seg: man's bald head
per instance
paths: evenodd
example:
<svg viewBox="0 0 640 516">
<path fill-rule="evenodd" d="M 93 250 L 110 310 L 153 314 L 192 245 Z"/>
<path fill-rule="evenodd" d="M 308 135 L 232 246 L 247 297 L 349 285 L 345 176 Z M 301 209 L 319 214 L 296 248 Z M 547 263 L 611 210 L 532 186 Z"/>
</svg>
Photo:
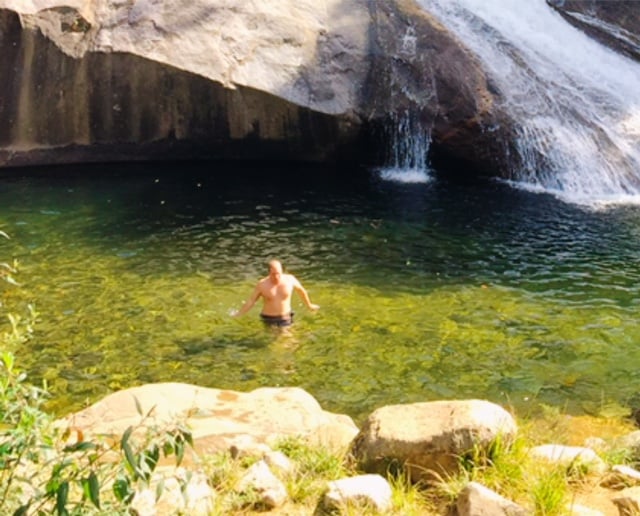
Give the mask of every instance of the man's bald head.
<svg viewBox="0 0 640 516">
<path fill-rule="evenodd" d="M 283 268 L 281 262 L 278 260 L 273 259 L 275 260 L 271 260 L 268 264 L 270 274 L 271 273 L 277 273 L 281 274 L 283 272 Z"/>
</svg>

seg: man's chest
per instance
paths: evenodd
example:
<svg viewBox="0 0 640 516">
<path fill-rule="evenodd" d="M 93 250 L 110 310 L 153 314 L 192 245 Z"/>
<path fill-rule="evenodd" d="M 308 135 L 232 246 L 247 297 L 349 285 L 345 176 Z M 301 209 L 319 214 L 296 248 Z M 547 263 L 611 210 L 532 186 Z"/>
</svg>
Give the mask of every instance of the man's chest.
<svg viewBox="0 0 640 516">
<path fill-rule="evenodd" d="M 292 289 L 291 285 L 284 283 L 280 283 L 282 284 L 266 286 L 263 290 L 263 296 L 268 299 L 283 299 L 289 297 L 291 294 Z"/>
</svg>

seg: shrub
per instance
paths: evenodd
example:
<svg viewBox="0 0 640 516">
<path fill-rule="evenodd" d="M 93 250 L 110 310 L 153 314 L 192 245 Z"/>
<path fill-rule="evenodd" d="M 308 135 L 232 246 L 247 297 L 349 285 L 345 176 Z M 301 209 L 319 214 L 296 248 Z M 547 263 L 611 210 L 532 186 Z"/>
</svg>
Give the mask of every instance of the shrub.
<svg viewBox="0 0 640 516">
<path fill-rule="evenodd" d="M 54 513 L 60 515 L 101 513 L 129 513 L 127 508 L 133 499 L 137 488 L 148 484 L 161 456 L 174 456 L 178 466 L 183 458 L 186 445 L 193 445 L 190 431 L 178 425 L 172 428 L 148 430 L 142 438 L 132 439 L 144 426 L 149 414 L 144 415 L 137 404 L 141 419 L 139 426 L 128 428 L 117 442 L 86 440 L 82 432 L 64 428 L 41 408 L 47 397 L 47 386 L 35 387 L 27 382 L 27 374 L 16 366 L 14 351 L 31 338 L 37 314 L 33 306 L 28 304 L 26 316 L 4 313 L 9 322 L 9 329 L 0 333 L 0 514 L 20 515 Z M 0 263 L 0 279 L 14 288 L 19 286 L 14 277 L 18 267 L 14 260 L 14 266 Z M 0 236 L 8 238 L 7 234 L 0 230 Z M 5 307 L 0 301 L 0 311 Z"/>
</svg>

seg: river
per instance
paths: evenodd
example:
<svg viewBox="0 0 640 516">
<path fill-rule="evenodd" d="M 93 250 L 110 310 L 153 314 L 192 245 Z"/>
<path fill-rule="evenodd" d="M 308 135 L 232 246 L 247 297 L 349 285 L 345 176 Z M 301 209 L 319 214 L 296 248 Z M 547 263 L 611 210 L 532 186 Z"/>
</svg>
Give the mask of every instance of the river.
<svg viewBox="0 0 640 516">
<path fill-rule="evenodd" d="M 32 339 L 17 350 L 18 361 L 36 384 L 46 379 L 53 396 L 48 406 L 59 415 L 82 407 L 115 390 L 148 382 L 182 382 L 246 391 L 262 386 L 300 386 L 313 394 L 325 408 L 360 418 L 380 405 L 450 398 L 486 398 L 528 414 L 544 403 L 575 414 L 620 415 L 636 404 L 639 395 L 640 333 L 637 316 L 640 297 L 640 206 L 596 208 L 563 202 L 553 195 L 519 190 L 497 181 L 457 183 L 435 175 L 422 182 L 399 182 L 373 171 L 258 164 L 231 165 L 204 163 L 83 165 L 74 167 L 4 171 L 0 179 L 0 228 L 12 237 L 0 240 L 0 261 L 19 260 L 18 286 L 0 285 L 5 310 L 23 314 L 27 302 L 34 303 L 39 314 Z M 296 322 L 289 333 L 280 333 L 262 327 L 257 308 L 239 320 L 229 316 L 247 297 L 273 257 L 299 278 L 321 310 L 311 314 L 295 299 Z"/>
</svg>

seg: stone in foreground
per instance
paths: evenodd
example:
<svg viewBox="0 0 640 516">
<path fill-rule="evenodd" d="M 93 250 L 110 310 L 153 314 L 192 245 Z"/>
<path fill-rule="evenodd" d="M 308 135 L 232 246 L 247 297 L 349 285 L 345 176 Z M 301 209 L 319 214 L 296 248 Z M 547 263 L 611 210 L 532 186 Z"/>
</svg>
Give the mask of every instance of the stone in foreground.
<svg viewBox="0 0 640 516">
<path fill-rule="evenodd" d="M 353 457 L 364 471 L 385 475 L 398 469 L 406 469 L 412 481 L 430 482 L 439 476 L 455 473 L 458 469 L 459 459 L 474 449 L 485 450 L 498 439 L 508 442 L 512 441 L 517 431 L 517 426 L 513 417 L 500 406 L 484 400 L 453 400 L 386 406 L 376 410 L 367 419 L 351 447 Z"/>
<path fill-rule="evenodd" d="M 325 494 L 323 501 L 324 510 L 335 510 L 350 504 L 365 504 L 370 506 L 381 512 L 385 511 L 391 508 L 392 502 L 392 492 L 388 481 L 379 475 L 374 474 L 370 474 L 336 480 L 329 483 L 328 490 Z"/>
<path fill-rule="evenodd" d="M 260 388 L 247 393 L 209 388 L 180 383 L 156 383 L 124 390 L 109 395 L 93 405 L 66 418 L 64 424 L 80 430 L 85 434 L 108 435 L 119 438 L 129 426 L 137 427 L 144 420 L 142 415 L 150 414 L 144 421 L 143 427 L 161 428 L 181 423 L 191 430 L 197 452 L 211 453 L 229 450 L 230 446 L 243 438 L 266 444 L 288 437 L 302 438 L 314 445 L 321 445 L 336 451 L 347 449 L 358 430 L 350 416 L 326 412 L 311 395 L 302 389 L 293 387 L 277 388 Z"/>
<path fill-rule="evenodd" d="M 527 516 L 529 513 L 524 508 L 505 498 L 486 487 L 476 482 L 469 482 L 460 493 L 456 503 L 456 507 L 458 516 Z"/>
</svg>

